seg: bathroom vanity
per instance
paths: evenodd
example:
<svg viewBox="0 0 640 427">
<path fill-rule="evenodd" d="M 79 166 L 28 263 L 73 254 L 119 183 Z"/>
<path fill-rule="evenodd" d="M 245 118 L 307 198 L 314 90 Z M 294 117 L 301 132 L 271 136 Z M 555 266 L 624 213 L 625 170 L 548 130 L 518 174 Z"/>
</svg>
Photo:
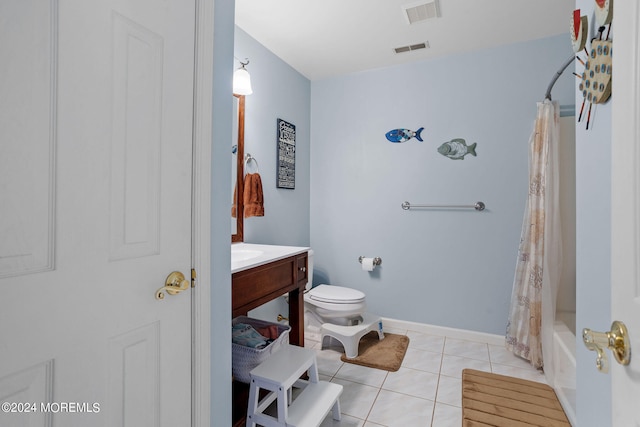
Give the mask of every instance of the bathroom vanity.
<svg viewBox="0 0 640 427">
<path fill-rule="evenodd" d="M 290 343 L 295 345 L 304 346 L 304 308 L 303 295 L 308 278 L 308 247 L 299 247 L 249 244 L 243 243 L 236 243 L 231 246 L 232 258 L 231 264 L 232 282 L 232 317 L 246 315 L 248 311 L 274 299 L 282 297 L 287 292 L 289 296 L 289 324 L 291 328 L 289 339 Z M 244 426 L 248 399 L 248 384 L 233 381 L 233 426 Z"/>
<path fill-rule="evenodd" d="M 307 281 L 308 247 L 298 247 L 237 243 L 232 245 L 232 261 L 231 265 L 232 279 L 232 317 L 246 315 L 249 311 L 286 293 L 289 293 L 289 306 L 290 344 L 304 346 L 304 311 L 303 294 Z"/>
</svg>

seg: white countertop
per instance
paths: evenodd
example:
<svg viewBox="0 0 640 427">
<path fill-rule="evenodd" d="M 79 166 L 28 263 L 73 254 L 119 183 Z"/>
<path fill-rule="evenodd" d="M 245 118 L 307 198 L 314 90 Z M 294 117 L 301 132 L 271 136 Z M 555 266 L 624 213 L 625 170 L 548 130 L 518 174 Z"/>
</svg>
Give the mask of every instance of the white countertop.
<svg viewBox="0 0 640 427">
<path fill-rule="evenodd" d="M 244 243 L 235 243 L 231 245 L 231 274 L 265 264 L 309 251 L 309 247 L 282 246 L 274 245 L 267 245 Z"/>
</svg>

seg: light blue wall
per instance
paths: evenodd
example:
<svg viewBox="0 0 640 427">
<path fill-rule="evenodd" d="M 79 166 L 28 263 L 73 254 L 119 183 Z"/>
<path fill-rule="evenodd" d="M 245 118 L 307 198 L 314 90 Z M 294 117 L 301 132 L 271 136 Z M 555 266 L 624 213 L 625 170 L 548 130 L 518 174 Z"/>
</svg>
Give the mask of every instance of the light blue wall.
<svg viewBox="0 0 640 427">
<path fill-rule="evenodd" d="M 608 330 L 611 323 L 611 295 L 610 286 L 611 262 L 611 226 L 611 101 L 605 104 L 594 106 L 589 130 L 586 130 L 586 120 L 576 124 L 576 286 L 577 311 L 576 326 L 578 334 L 576 338 L 577 380 L 577 416 L 580 427 L 605 427 L 611 425 L 611 375 L 599 373 L 595 367 L 595 353 L 588 351 L 582 342 L 580 333 L 584 327 L 600 331 Z M 587 16 L 592 27 L 594 20 L 593 14 L 594 4 L 591 0 L 578 0 L 575 5 Z M 582 100 L 582 94 L 576 88 L 576 106 L 578 115 Z M 583 66 L 577 61 L 574 70 L 581 75 Z"/>
<path fill-rule="evenodd" d="M 230 147 L 232 115 L 232 96 L 233 44 L 235 3 L 231 1 L 216 0 L 214 8 L 213 95 L 212 139 L 211 218 L 211 356 L 210 364 L 211 376 L 211 426 L 232 426 L 231 408 L 232 404 L 231 381 L 222 379 L 230 379 L 231 365 L 231 294 L 229 208 L 231 181 Z"/>
<path fill-rule="evenodd" d="M 257 161 L 263 184 L 265 216 L 244 218 L 244 241 L 250 243 L 299 246 L 310 246 L 310 96 L 311 92 L 310 81 L 288 65 L 241 29 L 235 26 L 235 57 L 243 61 L 248 58 L 250 62 L 247 68 L 251 76 L 253 94 L 245 97 L 245 153 L 250 153 Z M 295 189 L 276 188 L 277 164 L 277 141 L 276 126 L 278 117 L 296 126 L 296 159 Z M 249 316 L 275 322 L 278 314 L 288 315 L 288 306 L 284 299 L 276 299 L 250 312 Z M 255 172 L 254 165 L 250 164 L 247 171 Z M 235 61 L 235 69 L 240 65 Z"/>
<path fill-rule="evenodd" d="M 310 81 L 304 77 L 236 26 L 235 39 L 235 57 L 241 60 L 248 58 L 250 62 L 247 68 L 251 75 L 253 94 L 246 97 L 245 140 L 245 153 L 249 153 L 257 159 L 263 186 L 265 213 L 264 217 L 253 217 L 244 219 L 244 241 L 254 243 L 305 246 L 309 246 L 310 217 L 309 213 L 310 115 Z M 278 117 L 296 126 L 296 163 L 295 190 L 276 188 L 277 160 L 277 142 L 276 125 Z M 255 172 L 252 164 L 248 171 Z M 235 67 L 240 66 L 236 60 Z"/>
<path fill-rule="evenodd" d="M 327 282 L 365 290 L 370 310 L 388 317 L 499 334 L 504 333 L 527 185 L 527 144 L 535 115 L 536 103 L 542 99 L 550 79 L 571 52 L 566 36 L 562 36 L 310 83 L 236 26 L 235 57 L 249 58 L 254 94 L 247 97 L 246 150 L 258 159 L 265 193 L 265 217 L 245 220 L 245 241 L 255 243 L 310 245 L 316 250 L 314 283 Z M 276 159 L 275 123 L 278 116 L 297 125 L 296 190 L 275 188 Z M 441 143 L 459 137 L 478 143 L 478 157 L 453 162 L 435 151 Z M 415 203 L 472 203 L 482 199 L 487 205 L 487 211 L 403 211 L 399 206 L 405 199 Z M 387 131 L 398 127 L 417 128 L 424 125 L 425 143 L 390 144 L 383 136 Z M 552 94 L 562 104 L 573 104 L 573 77 L 562 75 Z M 359 255 L 383 257 L 383 267 L 372 273 L 361 272 L 357 259 Z M 285 307 L 280 304 L 260 316 L 271 318 Z"/>
<path fill-rule="evenodd" d="M 551 77 L 572 53 L 567 35 L 533 41 L 313 82 L 311 96 L 311 245 L 316 252 L 314 283 L 326 282 L 360 289 L 366 293 L 369 310 L 386 317 L 497 334 L 504 334 L 527 189 L 527 146 L 536 112 L 536 102 L 542 100 Z M 435 150 L 451 138 L 465 138 L 468 144 L 477 142 L 477 157 L 467 156 L 463 161 L 446 159 Z M 481 200 L 488 206 L 484 213 L 471 210 L 402 210 L 400 204 L 406 200 L 416 204 L 471 204 Z M 423 128 L 424 143 L 414 140 L 394 145 L 385 139 L 385 133 L 394 128 Z M 552 96 L 562 104 L 574 104 L 573 77 L 568 72 L 557 81 Z M 357 260 L 360 255 L 382 257 L 382 267 L 371 273 L 362 271 Z"/>
</svg>

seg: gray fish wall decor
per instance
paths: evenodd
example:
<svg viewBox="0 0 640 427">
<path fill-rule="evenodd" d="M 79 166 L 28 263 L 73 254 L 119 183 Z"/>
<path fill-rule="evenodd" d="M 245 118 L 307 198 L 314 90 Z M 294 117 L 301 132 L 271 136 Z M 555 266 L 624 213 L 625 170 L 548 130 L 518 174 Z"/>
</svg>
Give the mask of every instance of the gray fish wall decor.
<svg viewBox="0 0 640 427">
<path fill-rule="evenodd" d="M 453 160 L 464 160 L 464 156 L 468 154 L 475 156 L 477 156 L 475 149 L 476 149 L 477 143 L 474 143 L 468 146 L 467 145 L 465 140 L 460 138 L 455 138 L 450 141 L 443 143 L 437 150 L 440 154 Z"/>
</svg>

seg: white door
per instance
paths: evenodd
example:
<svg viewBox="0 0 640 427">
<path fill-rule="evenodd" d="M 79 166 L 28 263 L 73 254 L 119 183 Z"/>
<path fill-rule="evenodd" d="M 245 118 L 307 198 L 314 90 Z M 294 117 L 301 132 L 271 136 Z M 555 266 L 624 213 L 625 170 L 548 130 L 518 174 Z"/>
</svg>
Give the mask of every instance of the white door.
<svg viewBox="0 0 640 427">
<path fill-rule="evenodd" d="M 0 361 L 0 426 L 189 426 L 191 422 L 191 290 L 156 301 L 155 295 L 171 271 L 182 271 L 189 279 L 191 264 L 191 170 L 195 9 L 193 0 L 1 0 L 0 5 Z"/>
<path fill-rule="evenodd" d="M 611 361 L 613 426 L 640 426 L 640 408 L 637 403 L 640 392 L 640 183 L 640 6 L 637 1 L 619 1 L 614 4 L 614 16 L 613 20 L 614 36 L 612 111 L 612 314 L 613 319 L 626 323 L 631 341 L 631 364 L 625 367 Z"/>
</svg>

